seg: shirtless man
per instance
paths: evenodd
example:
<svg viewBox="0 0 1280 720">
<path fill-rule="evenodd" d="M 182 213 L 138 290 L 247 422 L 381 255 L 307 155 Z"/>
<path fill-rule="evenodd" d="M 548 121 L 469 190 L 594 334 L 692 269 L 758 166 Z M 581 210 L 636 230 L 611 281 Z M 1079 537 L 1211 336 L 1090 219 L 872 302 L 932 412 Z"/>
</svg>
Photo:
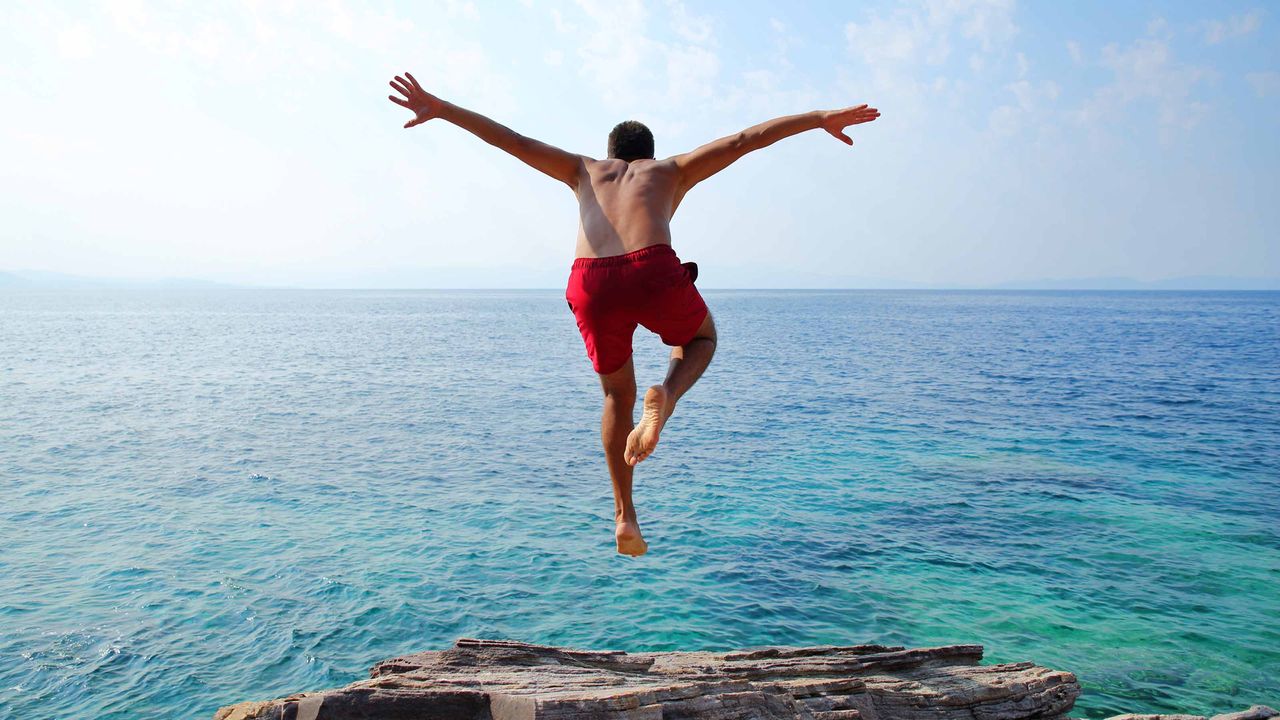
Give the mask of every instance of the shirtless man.
<svg viewBox="0 0 1280 720">
<path fill-rule="evenodd" d="M 464 129 L 566 185 L 578 196 L 580 220 L 574 260 L 566 296 L 605 394 L 601 434 L 615 499 L 617 552 L 635 557 L 647 552 L 632 502 L 633 467 L 654 453 L 664 423 L 709 364 L 716 347 L 715 325 L 694 283 L 697 267 L 681 264 L 671 247 L 670 220 L 688 190 L 748 153 L 798 133 L 821 128 L 846 144 L 853 145 L 843 128 L 877 119 L 879 111 L 866 105 L 780 117 L 714 141 L 692 151 L 661 160 L 655 159 L 652 133 L 637 121 L 622 122 L 610 133 L 606 160 L 568 152 L 519 134 L 486 117 L 442 100 L 425 91 L 408 72 L 389 83 L 403 97 L 389 96 L 389 100 L 416 113 L 405 129 L 438 117 Z M 637 325 L 645 326 L 673 348 L 665 381 L 646 390 L 640 424 L 633 425 L 636 394 L 631 341 Z"/>
</svg>

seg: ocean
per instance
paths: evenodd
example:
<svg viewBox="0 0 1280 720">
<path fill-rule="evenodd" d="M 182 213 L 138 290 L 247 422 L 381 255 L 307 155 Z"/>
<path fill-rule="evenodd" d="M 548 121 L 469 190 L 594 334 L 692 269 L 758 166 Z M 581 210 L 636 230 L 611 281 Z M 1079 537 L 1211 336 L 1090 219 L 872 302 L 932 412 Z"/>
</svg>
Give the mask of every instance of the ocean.
<svg viewBox="0 0 1280 720">
<path fill-rule="evenodd" d="M 209 718 L 219 705 L 341 685 L 364 677 L 374 661 L 475 636 L 612 650 L 726 649 L 769 644 L 985 644 L 988 662 L 1028 660 L 1077 673 L 1085 690 L 1074 715 L 1093 719 L 1122 712 L 1223 712 L 1280 698 L 1280 293 L 1148 292 L 707 291 L 721 336 L 717 357 L 668 425 L 656 454 L 636 470 L 636 506 L 652 551 L 638 560 L 614 554 L 611 493 L 598 439 L 600 392 L 561 291 L 532 291 L 6 290 L 0 303 L 0 718 Z M 666 349 L 641 330 L 635 348 L 640 387 L 661 380 Z"/>
</svg>

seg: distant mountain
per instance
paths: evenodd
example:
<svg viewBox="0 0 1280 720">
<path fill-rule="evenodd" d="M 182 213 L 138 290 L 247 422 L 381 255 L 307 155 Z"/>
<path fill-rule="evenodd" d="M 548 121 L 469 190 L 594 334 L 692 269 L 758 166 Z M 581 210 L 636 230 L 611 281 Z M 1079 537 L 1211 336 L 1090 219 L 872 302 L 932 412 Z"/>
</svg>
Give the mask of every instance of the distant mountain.
<svg viewBox="0 0 1280 720">
<path fill-rule="evenodd" d="M 994 285 L 932 284 L 881 278 L 753 268 L 746 266 L 709 265 L 703 268 L 698 285 L 704 289 L 778 289 L 1005 290 L 1280 290 L 1280 278 L 1247 278 L 1223 276 L 1191 276 L 1152 281 L 1143 281 L 1122 277 L 1043 279 L 1002 283 Z M 278 287 L 349 289 L 467 289 L 562 288 L 565 274 L 559 270 L 542 272 L 518 266 L 455 268 L 404 268 L 316 277 L 291 285 L 272 285 Z M 263 285 L 235 284 L 188 278 L 139 279 L 84 276 L 44 271 L 0 271 L 0 289 L 203 289 L 268 287 Z"/>
<path fill-rule="evenodd" d="M 0 273 L 0 288 L 59 289 L 73 289 L 116 288 L 120 289 L 135 288 L 172 289 L 230 288 L 243 286 L 198 279 L 178 278 L 142 279 L 95 277 L 44 271 L 10 271 Z"/>
<path fill-rule="evenodd" d="M 1248 278 L 1221 276 L 1187 276 L 1154 281 L 1141 281 L 1125 277 L 1060 279 L 1048 279 L 1003 283 L 993 286 L 992 289 L 1061 290 L 1280 290 L 1280 278 Z"/>
<path fill-rule="evenodd" d="M 30 281 L 17 274 L 8 272 L 0 272 L 0 288 L 19 287 L 26 287 L 30 285 Z"/>
</svg>

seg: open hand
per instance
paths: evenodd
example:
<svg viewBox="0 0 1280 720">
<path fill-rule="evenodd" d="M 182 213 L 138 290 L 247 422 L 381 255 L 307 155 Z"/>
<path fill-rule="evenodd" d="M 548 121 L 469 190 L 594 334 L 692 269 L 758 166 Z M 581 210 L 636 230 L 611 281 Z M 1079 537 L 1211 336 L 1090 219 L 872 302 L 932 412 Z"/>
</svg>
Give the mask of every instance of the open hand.
<svg viewBox="0 0 1280 720">
<path fill-rule="evenodd" d="M 825 112 L 820 126 L 834 137 L 849 145 L 853 144 L 852 139 L 842 130 L 849 126 L 873 121 L 880 116 L 879 110 L 863 105 Z"/>
<path fill-rule="evenodd" d="M 409 128 L 417 125 L 439 116 L 442 103 L 439 99 L 423 90 L 411 73 L 405 72 L 405 79 L 398 75 L 389 83 L 393 88 L 403 95 L 405 100 L 390 94 L 389 99 L 393 102 L 415 112 L 415 118 L 406 123 L 404 127 Z"/>
</svg>

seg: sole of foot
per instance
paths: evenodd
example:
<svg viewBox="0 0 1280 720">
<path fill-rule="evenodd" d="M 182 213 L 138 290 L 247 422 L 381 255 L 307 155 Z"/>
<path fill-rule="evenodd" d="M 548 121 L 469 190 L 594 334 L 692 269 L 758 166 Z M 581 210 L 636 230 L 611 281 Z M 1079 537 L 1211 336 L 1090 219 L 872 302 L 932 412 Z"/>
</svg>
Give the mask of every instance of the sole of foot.
<svg viewBox="0 0 1280 720">
<path fill-rule="evenodd" d="M 641 420 L 628 436 L 624 458 L 633 466 L 644 460 L 654 452 L 659 440 L 660 433 L 667 418 L 668 392 L 660 385 L 654 385 L 647 390 L 644 399 Z"/>
<path fill-rule="evenodd" d="M 632 557 L 638 557 L 646 553 L 648 548 L 647 543 L 643 538 L 637 523 L 629 522 L 618 522 L 616 525 L 615 536 L 618 552 Z"/>
</svg>

